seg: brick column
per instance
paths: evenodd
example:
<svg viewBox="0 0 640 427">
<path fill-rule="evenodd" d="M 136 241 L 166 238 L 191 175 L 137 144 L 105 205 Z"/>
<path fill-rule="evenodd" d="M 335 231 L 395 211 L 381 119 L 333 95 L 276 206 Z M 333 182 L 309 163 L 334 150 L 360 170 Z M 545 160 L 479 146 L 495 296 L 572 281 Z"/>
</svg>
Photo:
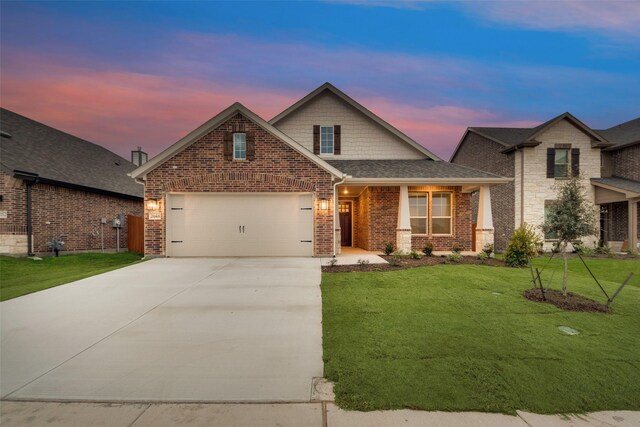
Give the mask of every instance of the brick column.
<svg viewBox="0 0 640 427">
<path fill-rule="evenodd" d="M 400 252 L 407 253 L 411 251 L 411 227 L 410 220 L 409 201 L 408 186 L 404 185 L 400 186 L 398 218 L 396 234 L 396 249 Z"/>
<path fill-rule="evenodd" d="M 486 244 L 494 244 L 494 228 L 492 218 L 490 188 L 487 184 L 480 187 L 479 195 L 478 208 L 476 231 L 476 247 L 472 248 L 477 252 L 481 251 Z"/>
</svg>

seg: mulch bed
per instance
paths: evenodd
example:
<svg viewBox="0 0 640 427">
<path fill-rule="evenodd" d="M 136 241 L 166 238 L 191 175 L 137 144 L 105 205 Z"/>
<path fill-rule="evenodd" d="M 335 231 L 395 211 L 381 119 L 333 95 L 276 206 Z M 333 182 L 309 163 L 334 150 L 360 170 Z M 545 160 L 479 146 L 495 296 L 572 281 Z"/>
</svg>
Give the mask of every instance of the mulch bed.
<svg viewBox="0 0 640 427">
<path fill-rule="evenodd" d="M 550 289 L 545 291 L 546 301 L 543 298 L 541 290 L 538 288 L 533 288 L 524 291 L 523 295 L 526 299 L 537 302 L 549 303 L 563 310 L 572 311 L 609 313 L 609 307 L 605 304 L 604 304 L 586 297 L 568 292 L 566 296 L 560 291 Z"/>
<path fill-rule="evenodd" d="M 408 257 L 400 259 L 398 267 L 390 264 L 378 264 L 350 265 L 322 266 L 322 272 L 359 272 L 380 271 L 399 270 L 418 267 L 446 264 L 446 256 L 433 256 L 429 257 L 425 256 L 418 260 Z M 471 264 L 503 267 L 507 265 L 504 261 L 491 258 L 482 261 L 478 260 L 476 256 L 463 256 L 460 264 Z M 392 262 L 393 256 L 380 256 L 387 261 Z"/>
</svg>

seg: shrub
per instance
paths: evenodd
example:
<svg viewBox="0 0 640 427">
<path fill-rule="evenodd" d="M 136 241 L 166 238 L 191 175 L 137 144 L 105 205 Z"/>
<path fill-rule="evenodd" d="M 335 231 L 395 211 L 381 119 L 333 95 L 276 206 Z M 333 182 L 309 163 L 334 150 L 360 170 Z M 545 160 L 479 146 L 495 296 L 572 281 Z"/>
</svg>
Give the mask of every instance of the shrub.
<svg viewBox="0 0 640 427">
<path fill-rule="evenodd" d="M 416 251 L 415 250 L 411 250 L 411 253 L 410 251 L 409 256 L 413 259 L 414 259 L 418 260 L 422 258 L 422 255 Z"/>
<path fill-rule="evenodd" d="M 393 266 L 399 266 L 400 264 L 400 262 L 404 256 L 401 252 L 395 252 L 392 254 L 392 258 L 389 260 L 389 264 Z"/>
<path fill-rule="evenodd" d="M 537 246 L 541 244 L 541 242 L 533 227 L 525 223 L 514 231 L 507 248 L 505 252 L 505 260 L 508 265 L 512 267 L 522 267 L 527 265 L 528 259 L 537 256 Z"/>
<path fill-rule="evenodd" d="M 489 257 L 489 254 L 483 250 L 484 251 L 480 251 L 477 255 L 477 259 L 482 263 L 484 264 Z"/>
<path fill-rule="evenodd" d="M 638 251 L 637 251 L 633 249 L 629 249 L 626 251 L 628 255 L 635 257 L 637 257 L 639 255 Z"/>
<path fill-rule="evenodd" d="M 457 264 L 461 262 L 463 258 L 463 256 L 458 252 L 453 252 L 453 253 L 447 256 L 446 258 L 446 262 L 454 263 Z"/>
<path fill-rule="evenodd" d="M 358 265 L 363 266 L 365 266 L 369 264 L 370 263 L 369 260 L 363 259 L 358 259 L 357 261 Z"/>
<path fill-rule="evenodd" d="M 461 252 L 462 248 L 458 245 L 454 245 L 451 249 L 452 252 L 455 253 L 459 254 Z"/>
<path fill-rule="evenodd" d="M 328 263 L 329 266 L 332 267 L 336 266 L 338 261 L 337 258 L 332 258 Z"/>
<path fill-rule="evenodd" d="M 481 253 L 483 252 L 486 253 L 487 257 L 490 257 L 491 255 L 494 251 L 494 245 L 489 243 L 487 243 L 484 247 Z"/>
<path fill-rule="evenodd" d="M 423 254 L 427 256 L 432 256 L 434 246 L 432 243 L 428 242 L 422 250 Z"/>
<path fill-rule="evenodd" d="M 385 243 L 384 250 L 385 255 L 389 256 L 390 255 L 394 252 L 394 244 L 390 242 L 386 242 L 388 243 Z"/>
<path fill-rule="evenodd" d="M 597 246 L 594 250 L 594 253 L 599 254 L 607 255 L 609 256 L 613 254 L 613 252 L 609 246 L 602 244 L 601 246 Z"/>
</svg>

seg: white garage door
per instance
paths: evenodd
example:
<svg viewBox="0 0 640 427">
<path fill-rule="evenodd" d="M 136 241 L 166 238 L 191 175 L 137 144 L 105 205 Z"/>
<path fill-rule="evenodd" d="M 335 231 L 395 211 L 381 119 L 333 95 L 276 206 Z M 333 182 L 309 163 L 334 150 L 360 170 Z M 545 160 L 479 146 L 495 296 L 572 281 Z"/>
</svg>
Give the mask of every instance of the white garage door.
<svg viewBox="0 0 640 427">
<path fill-rule="evenodd" d="M 196 194 L 169 194 L 167 204 L 167 256 L 313 256 L 313 199 L 311 194 L 278 194 L 198 193 Z"/>
</svg>

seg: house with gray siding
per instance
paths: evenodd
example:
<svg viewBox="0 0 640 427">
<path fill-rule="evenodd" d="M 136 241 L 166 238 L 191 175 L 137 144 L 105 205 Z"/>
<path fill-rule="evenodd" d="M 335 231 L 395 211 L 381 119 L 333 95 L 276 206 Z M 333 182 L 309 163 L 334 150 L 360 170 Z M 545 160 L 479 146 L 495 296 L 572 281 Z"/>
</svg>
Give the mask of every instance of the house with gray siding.
<svg viewBox="0 0 640 427">
<path fill-rule="evenodd" d="M 607 129 L 592 129 L 569 113 L 564 113 L 533 128 L 468 127 L 451 157 L 451 162 L 507 177 L 513 177 L 513 181 L 493 188 L 491 197 L 496 249 L 504 249 L 514 229 L 525 223 L 536 226 L 544 222 L 545 210 L 555 199 L 555 183 L 570 176 L 579 174 L 584 180 L 585 191 L 590 201 L 598 208 L 599 230 L 598 235 L 585 238 L 583 243 L 591 245 L 601 239 L 614 250 L 638 249 L 639 225 L 637 208 L 640 197 L 640 117 Z M 549 247 L 555 242 L 552 235 L 544 236 L 545 247 Z M 479 201 L 473 197 L 474 211 Z"/>
</svg>

